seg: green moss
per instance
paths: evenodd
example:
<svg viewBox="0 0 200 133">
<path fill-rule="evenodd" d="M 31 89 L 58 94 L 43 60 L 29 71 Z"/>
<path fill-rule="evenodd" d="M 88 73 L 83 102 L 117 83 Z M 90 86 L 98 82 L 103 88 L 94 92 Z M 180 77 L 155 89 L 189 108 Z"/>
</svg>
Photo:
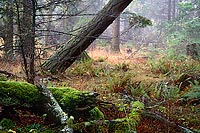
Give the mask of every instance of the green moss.
<svg viewBox="0 0 200 133">
<path fill-rule="evenodd" d="M 31 84 L 24 82 L 20 82 L 4 81 L 0 81 L 0 105 L 8 106 L 15 105 L 25 105 L 34 104 L 34 103 L 39 101 L 40 99 L 38 94 L 38 90 L 37 87 Z"/>
<path fill-rule="evenodd" d="M 98 114 L 98 109 L 96 106 L 93 110 L 89 111 L 89 112 L 95 116 L 96 116 L 96 119 L 93 121 L 85 122 L 81 123 L 77 123 L 73 125 L 75 130 L 80 131 L 84 130 L 88 132 L 101 132 L 105 131 L 118 133 L 127 132 L 127 133 L 136 131 L 137 126 L 141 116 L 141 112 L 144 108 L 144 104 L 138 101 L 133 101 L 135 102 L 131 102 L 131 111 L 127 116 L 123 118 L 119 118 L 114 120 L 98 120 L 97 118 L 103 117 L 103 114 Z"/>
<path fill-rule="evenodd" d="M 104 119 L 104 114 L 97 108 L 99 107 L 96 107 L 89 111 L 90 114 L 92 119 L 99 120 L 100 119 Z"/>
<path fill-rule="evenodd" d="M 18 82 L 4 81 L 0 81 L 0 105 L 8 106 L 15 105 L 26 105 L 38 103 L 41 99 L 40 95 L 39 95 L 37 87 L 31 84 L 24 82 Z M 57 88 L 59 87 L 51 87 L 49 88 L 55 98 L 63 109 L 64 110 L 66 111 L 73 110 L 77 107 L 81 107 L 81 105 L 87 105 L 89 97 L 89 92 L 81 92 L 73 88 L 67 87 Z"/>
<path fill-rule="evenodd" d="M 64 110 L 69 111 L 75 109 L 77 105 L 81 102 L 82 102 L 82 99 L 79 97 L 81 96 L 83 92 L 81 92 L 73 88 L 67 87 L 63 87 L 59 88 L 55 87 L 51 87 L 49 88 L 55 98 L 63 109 Z"/>
<path fill-rule="evenodd" d="M 103 114 L 96 108 L 91 111 L 91 116 L 89 112 L 92 108 L 96 107 L 95 106 L 95 96 L 88 92 L 82 92 L 70 87 L 60 87 L 62 88 L 54 87 L 50 87 L 49 89 L 52 93 L 54 97 L 57 101 L 63 110 L 66 112 L 70 115 L 82 115 L 84 114 L 79 112 L 83 112 L 89 116 L 96 118 L 103 118 Z M 39 96 L 39 91 L 37 87 L 34 85 L 24 82 L 23 82 L 22 82 L 0 81 L 0 105 L 7 106 L 14 106 L 29 107 L 35 105 L 39 105 L 42 98 L 40 94 Z"/>
</svg>

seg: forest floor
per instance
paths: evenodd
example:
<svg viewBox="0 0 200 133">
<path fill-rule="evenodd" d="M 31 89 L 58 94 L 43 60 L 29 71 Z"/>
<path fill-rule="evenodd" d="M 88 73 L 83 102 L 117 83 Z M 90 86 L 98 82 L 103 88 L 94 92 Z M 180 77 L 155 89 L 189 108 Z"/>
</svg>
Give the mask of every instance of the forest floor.
<svg viewBox="0 0 200 133">
<path fill-rule="evenodd" d="M 99 93 L 99 99 L 106 102 L 113 103 L 120 106 L 118 109 L 108 109 L 99 106 L 100 110 L 104 113 L 106 119 L 109 120 L 127 116 L 126 108 L 126 102 L 121 99 L 134 100 L 138 100 L 145 104 L 145 112 L 137 126 L 137 133 L 173 133 L 178 132 L 180 127 L 189 129 L 195 132 L 200 132 L 200 62 L 188 58 L 183 56 L 167 56 L 159 50 L 142 49 L 134 53 L 127 53 L 125 49 L 122 49 L 121 53 L 111 53 L 101 48 L 88 51 L 88 53 L 93 60 L 75 62 L 71 67 L 66 70 L 66 72 L 58 75 L 53 75 L 44 74 L 38 68 L 38 73 L 39 77 L 44 79 L 44 83 L 48 86 L 69 86 L 77 89 L 81 91 L 94 91 Z M 24 76 L 20 63 L 1 61 L 0 66 L 1 70 L 6 71 L 18 76 L 13 79 L 22 81 Z M 119 110 L 120 107 L 125 109 Z"/>
</svg>

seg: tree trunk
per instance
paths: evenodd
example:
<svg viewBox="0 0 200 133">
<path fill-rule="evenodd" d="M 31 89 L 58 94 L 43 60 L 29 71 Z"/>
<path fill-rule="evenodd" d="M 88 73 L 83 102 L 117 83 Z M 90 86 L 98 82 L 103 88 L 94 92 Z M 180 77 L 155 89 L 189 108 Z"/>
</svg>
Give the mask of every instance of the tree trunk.
<svg viewBox="0 0 200 133">
<path fill-rule="evenodd" d="M 32 30 L 32 11 L 33 7 L 32 2 L 31 0 L 23 0 L 23 16 L 21 20 L 22 37 L 21 36 L 22 40 L 21 39 L 24 50 L 24 53 L 26 57 L 30 57 L 31 52 L 30 52 L 32 49 L 32 35 L 33 37 L 32 33 L 31 28 Z"/>
<path fill-rule="evenodd" d="M 168 21 L 172 20 L 171 19 L 171 0 L 168 0 Z"/>
<path fill-rule="evenodd" d="M 176 0 L 173 0 L 172 2 L 173 6 L 172 15 L 172 19 L 174 20 L 176 16 Z"/>
<path fill-rule="evenodd" d="M 112 32 L 113 32 L 112 36 L 111 51 L 116 52 L 120 52 L 120 46 L 119 48 L 120 42 L 120 17 L 119 17 L 114 21 L 112 27 L 113 25 L 112 29 L 113 27 Z"/>
<path fill-rule="evenodd" d="M 26 74 L 26 80 L 30 83 L 34 84 L 35 72 L 34 64 L 35 52 L 35 25 L 36 27 L 35 20 L 35 15 L 36 11 L 35 7 L 36 5 L 35 0 L 23 0 L 23 11 L 22 18 L 21 20 L 19 9 L 19 5 L 17 5 L 17 16 L 19 36 L 20 40 L 20 45 L 21 55 L 23 59 L 23 64 L 24 70 Z"/>
<path fill-rule="evenodd" d="M 5 33 L 6 35 L 4 39 L 5 44 L 4 51 L 5 52 L 4 56 L 7 60 L 8 59 L 12 58 L 13 54 L 13 2 L 9 0 L 8 2 L 6 14 L 7 14 L 6 18 L 7 16 L 7 21 L 8 21 L 6 25 L 7 29 L 6 28 L 6 33 Z"/>
<path fill-rule="evenodd" d="M 97 16 L 92 19 L 84 29 L 80 30 L 80 32 L 67 43 L 64 47 L 60 49 L 45 62 L 42 64 L 42 68 L 51 72 L 51 73 L 64 72 L 76 59 L 91 43 L 103 33 L 106 29 L 119 15 L 132 1 L 133 0 L 110 0 L 108 4 L 99 12 Z"/>
<path fill-rule="evenodd" d="M 187 55 L 192 57 L 192 59 L 195 59 L 200 60 L 200 44 L 194 43 L 192 44 L 190 44 L 186 46 L 186 53 Z"/>
</svg>

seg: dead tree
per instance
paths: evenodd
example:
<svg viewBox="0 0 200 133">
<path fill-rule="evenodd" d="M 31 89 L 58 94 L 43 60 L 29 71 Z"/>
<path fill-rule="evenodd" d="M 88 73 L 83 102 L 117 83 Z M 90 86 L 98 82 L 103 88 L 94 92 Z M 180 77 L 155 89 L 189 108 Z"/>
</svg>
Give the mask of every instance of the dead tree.
<svg viewBox="0 0 200 133">
<path fill-rule="evenodd" d="M 81 30 L 80 31 L 77 35 L 70 40 L 69 41 L 66 45 L 61 48 L 47 60 L 42 64 L 42 68 L 45 70 L 52 72 L 50 73 L 64 72 L 91 43 L 103 33 L 106 29 L 119 15 L 132 1 L 133 0 L 110 0 L 106 6 L 98 13 L 96 17 L 95 17 L 88 23 L 86 27 Z"/>
</svg>

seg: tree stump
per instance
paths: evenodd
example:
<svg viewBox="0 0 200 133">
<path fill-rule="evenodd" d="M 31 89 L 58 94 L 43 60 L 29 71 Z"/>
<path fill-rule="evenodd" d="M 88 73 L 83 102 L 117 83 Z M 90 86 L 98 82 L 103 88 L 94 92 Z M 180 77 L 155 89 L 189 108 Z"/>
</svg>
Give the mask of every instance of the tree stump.
<svg viewBox="0 0 200 133">
<path fill-rule="evenodd" d="M 200 58 L 200 44 L 196 43 L 192 43 L 194 44 L 190 44 L 186 46 L 186 53 L 187 55 L 192 57 L 192 59 L 195 59 L 199 60 Z"/>
</svg>

